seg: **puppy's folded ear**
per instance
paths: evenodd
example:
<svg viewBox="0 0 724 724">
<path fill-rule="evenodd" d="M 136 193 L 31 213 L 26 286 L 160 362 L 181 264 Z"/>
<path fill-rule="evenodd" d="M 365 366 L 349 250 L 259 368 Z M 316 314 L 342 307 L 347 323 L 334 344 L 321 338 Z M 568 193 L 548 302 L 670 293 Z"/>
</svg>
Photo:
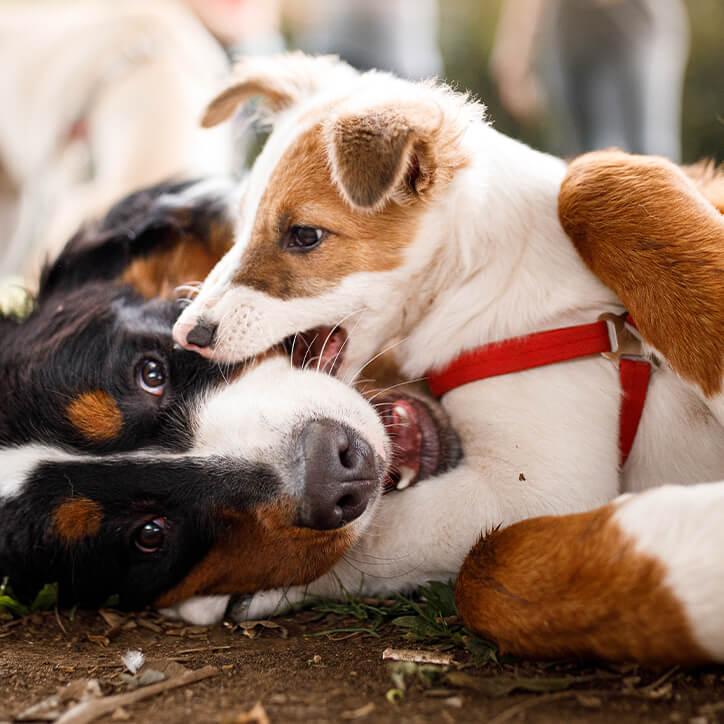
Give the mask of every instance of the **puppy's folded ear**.
<svg viewBox="0 0 724 724">
<path fill-rule="evenodd" d="M 259 97 L 273 114 L 297 103 L 305 97 L 336 83 L 343 83 L 359 74 L 354 69 L 334 56 L 308 56 L 298 51 L 274 56 L 247 57 L 236 65 L 227 86 L 208 106 L 202 119 L 202 127 L 212 127 L 230 118 L 239 106 L 252 98 Z"/>
<path fill-rule="evenodd" d="M 404 205 L 416 199 L 428 200 L 445 187 L 457 169 L 466 164 L 459 142 L 459 131 L 449 128 L 439 108 L 431 104 L 414 104 L 373 108 L 344 114 L 329 121 L 325 128 L 325 142 L 333 178 L 343 198 L 353 207 L 370 211 L 379 211 L 390 199 Z"/>
</svg>

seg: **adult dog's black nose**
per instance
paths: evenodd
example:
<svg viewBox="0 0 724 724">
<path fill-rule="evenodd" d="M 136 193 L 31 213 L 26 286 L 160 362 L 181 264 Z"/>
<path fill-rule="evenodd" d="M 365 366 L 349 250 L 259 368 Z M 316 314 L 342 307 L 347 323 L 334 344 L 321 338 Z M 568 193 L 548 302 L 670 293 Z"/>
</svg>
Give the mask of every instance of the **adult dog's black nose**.
<svg viewBox="0 0 724 724">
<path fill-rule="evenodd" d="M 187 342 L 198 347 L 203 348 L 211 346 L 216 333 L 217 326 L 209 321 L 201 318 L 193 328 L 187 333 Z"/>
<path fill-rule="evenodd" d="M 300 526 L 321 530 L 335 529 L 356 519 L 364 512 L 378 485 L 378 476 L 376 456 L 370 445 L 351 429 L 335 421 L 325 419 L 311 422 L 304 428 L 300 440 L 302 457 L 304 488 L 298 519 Z"/>
</svg>

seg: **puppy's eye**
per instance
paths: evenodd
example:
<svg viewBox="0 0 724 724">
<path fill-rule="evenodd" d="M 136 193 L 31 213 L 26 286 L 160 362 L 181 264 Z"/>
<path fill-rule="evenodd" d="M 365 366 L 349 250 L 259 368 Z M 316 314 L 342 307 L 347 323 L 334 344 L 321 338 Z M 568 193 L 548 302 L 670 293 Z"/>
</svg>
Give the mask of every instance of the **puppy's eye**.
<svg viewBox="0 0 724 724">
<path fill-rule="evenodd" d="M 159 517 L 147 522 L 137 530 L 134 536 L 134 543 L 137 549 L 144 553 L 152 553 L 158 550 L 162 545 L 165 539 L 166 533 L 166 521 L 164 517 Z"/>
<path fill-rule="evenodd" d="M 138 370 L 138 385 L 147 393 L 158 396 L 163 395 L 167 380 L 167 373 L 164 365 L 156 359 L 144 359 L 140 364 Z"/>
<path fill-rule="evenodd" d="M 285 233 L 282 239 L 282 247 L 286 250 L 294 252 L 305 252 L 310 251 L 320 245 L 322 241 L 326 238 L 328 232 L 321 228 L 301 225 L 294 225 Z"/>
</svg>

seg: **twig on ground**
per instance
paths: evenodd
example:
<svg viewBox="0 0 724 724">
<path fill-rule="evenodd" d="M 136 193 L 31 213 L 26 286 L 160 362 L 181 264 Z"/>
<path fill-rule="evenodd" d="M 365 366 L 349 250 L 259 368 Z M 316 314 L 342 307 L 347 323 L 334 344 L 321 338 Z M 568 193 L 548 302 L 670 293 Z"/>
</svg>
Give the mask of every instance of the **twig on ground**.
<svg viewBox="0 0 724 724">
<path fill-rule="evenodd" d="M 67 630 L 63 624 L 61 619 L 57 605 L 56 605 L 54 609 L 55 617 L 58 624 L 60 628 L 64 635 L 68 636 L 68 632 Z"/>
<path fill-rule="evenodd" d="M 488 720 L 488 724 L 503 724 L 519 714 L 536 706 L 563 699 L 570 698 L 574 698 L 582 693 L 589 695 L 604 695 L 611 692 L 590 690 L 586 691 L 576 690 L 569 690 L 567 691 L 544 694 L 531 699 L 527 699 L 506 709 L 496 716 Z"/>
<path fill-rule="evenodd" d="M 399 661 L 421 664 L 432 664 L 448 666 L 455 663 L 452 656 L 435 651 L 431 651 L 404 649 L 396 649 L 388 648 L 383 651 L 382 656 L 383 660 Z"/>
<path fill-rule="evenodd" d="M 227 650 L 233 647 L 229 645 L 211 645 L 209 646 L 186 649 L 175 652 L 177 656 L 208 651 L 212 651 Z"/>
<path fill-rule="evenodd" d="M 216 675 L 220 672 L 213 666 L 206 666 L 200 669 L 182 674 L 177 677 L 141 688 L 128 693 L 88 700 L 73 707 L 57 720 L 56 724 L 88 724 L 96 719 L 121 707 L 129 705 L 172 689 L 185 686 Z"/>
</svg>

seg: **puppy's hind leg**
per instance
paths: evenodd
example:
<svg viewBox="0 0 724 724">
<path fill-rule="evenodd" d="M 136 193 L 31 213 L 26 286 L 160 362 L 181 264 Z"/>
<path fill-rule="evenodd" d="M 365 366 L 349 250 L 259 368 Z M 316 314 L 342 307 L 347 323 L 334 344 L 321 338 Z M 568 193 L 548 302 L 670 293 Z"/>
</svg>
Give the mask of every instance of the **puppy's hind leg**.
<svg viewBox="0 0 724 724">
<path fill-rule="evenodd" d="M 466 627 L 498 642 L 503 651 L 540 658 L 589 657 L 663 665 L 724 661 L 724 631 L 720 626 L 724 584 L 724 567 L 719 553 L 722 540 L 721 518 L 724 513 L 724 482 L 694 486 L 666 486 L 642 494 L 622 496 L 607 506 L 586 513 L 528 519 L 482 538 L 473 548 L 463 564 L 456 586 L 456 602 Z"/>
<path fill-rule="evenodd" d="M 561 186 L 559 197 L 559 215 L 562 225 L 586 263 L 603 282 L 616 292 L 634 319 L 643 337 L 683 379 L 692 384 L 724 425 L 724 218 L 717 205 L 724 204 L 724 172 L 703 166 L 691 168 L 686 172 L 663 158 L 628 155 L 614 150 L 586 154 L 572 162 Z"/>
</svg>

